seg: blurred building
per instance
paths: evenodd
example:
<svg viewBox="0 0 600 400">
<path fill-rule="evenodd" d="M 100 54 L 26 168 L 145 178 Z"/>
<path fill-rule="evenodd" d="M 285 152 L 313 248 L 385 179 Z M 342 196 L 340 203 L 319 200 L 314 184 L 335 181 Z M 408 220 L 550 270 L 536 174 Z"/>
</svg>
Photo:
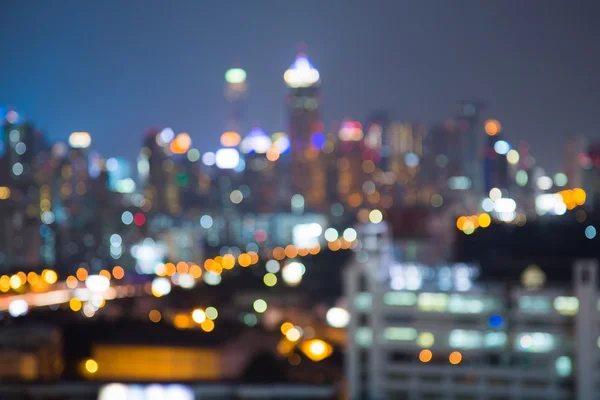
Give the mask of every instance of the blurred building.
<svg viewBox="0 0 600 400">
<path fill-rule="evenodd" d="M 364 149 L 364 137 L 363 126 L 359 121 L 345 120 L 341 124 L 338 129 L 337 145 L 335 154 L 337 174 L 336 180 L 337 184 L 337 196 L 341 202 L 351 208 L 357 209 L 367 203 L 366 194 L 363 187 L 368 178 L 363 169 L 363 164 L 365 156 Z M 373 183 L 373 191 L 376 190 Z"/>
<path fill-rule="evenodd" d="M 420 186 L 418 181 L 424 150 L 425 129 L 422 125 L 410 123 L 398 122 L 392 122 L 387 131 L 384 140 L 388 157 L 388 165 L 391 176 L 395 181 L 396 193 L 394 193 L 395 203 L 413 206 L 419 202 L 419 192 Z"/>
<path fill-rule="evenodd" d="M 395 261 L 390 235 L 386 227 L 381 225 L 362 226 L 358 231 L 368 257 L 360 257 L 346 270 L 345 291 L 350 307 L 349 341 L 346 362 L 346 376 L 352 399 L 420 399 L 433 398 L 456 399 L 591 399 L 597 384 L 597 356 L 593 349 L 599 336 L 597 305 L 599 300 L 597 262 L 580 261 L 575 264 L 572 283 L 550 288 L 545 287 L 545 274 L 539 267 L 530 266 L 521 274 L 521 283 L 497 280 L 488 284 L 477 281 L 479 267 L 460 263 L 435 266 Z"/>
<path fill-rule="evenodd" d="M 589 197 L 589 203 L 595 206 L 600 205 L 600 143 L 593 143 L 588 146 L 586 153 L 585 153 L 580 156 L 579 161 L 583 169 L 583 187 Z"/>
<path fill-rule="evenodd" d="M 299 54 L 294 62 L 284 74 L 284 79 L 289 89 L 287 100 L 289 119 L 289 137 L 291 144 L 291 161 L 290 166 L 291 184 L 293 193 L 302 195 L 305 199 L 307 209 L 324 210 L 327 205 L 327 177 L 326 168 L 327 164 L 322 152 L 322 147 L 325 143 L 324 126 L 320 118 L 320 97 L 319 93 L 320 79 L 319 72 L 304 54 Z"/>
<path fill-rule="evenodd" d="M 463 153 L 464 156 L 463 161 L 463 167 L 464 175 L 468 177 L 473 183 L 473 190 L 480 195 L 483 182 L 481 175 L 480 151 L 481 149 L 481 138 L 479 121 L 481 112 L 484 110 L 485 106 L 482 102 L 476 101 L 462 101 L 460 109 L 456 118 L 457 127 L 460 131 L 462 135 Z"/>
<path fill-rule="evenodd" d="M 245 102 L 248 91 L 247 76 L 246 71 L 239 66 L 237 64 L 225 72 L 225 97 L 229 103 L 229 113 L 227 121 L 226 131 L 235 132 L 241 132 L 243 129 L 243 122 L 245 114 Z"/>
<path fill-rule="evenodd" d="M 563 171 L 567 177 L 567 184 L 569 188 L 583 187 L 583 174 L 584 170 L 581 163 L 582 157 L 585 153 L 587 144 L 585 138 L 578 136 L 567 138 L 565 145 L 563 156 Z"/>
<path fill-rule="evenodd" d="M 507 155 L 512 148 L 508 142 L 504 140 L 501 131 L 501 126 L 499 122 L 495 120 L 487 120 L 485 127 L 486 133 L 483 161 L 483 187 L 484 193 L 488 193 L 493 188 L 497 188 L 507 190 L 509 186 L 508 166 Z"/>
<path fill-rule="evenodd" d="M 60 377 L 64 369 L 63 342 L 60 330 L 42 325 L 33 326 L 3 327 L 3 333 L 0 338 L 0 381 L 54 381 Z"/>
</svg>

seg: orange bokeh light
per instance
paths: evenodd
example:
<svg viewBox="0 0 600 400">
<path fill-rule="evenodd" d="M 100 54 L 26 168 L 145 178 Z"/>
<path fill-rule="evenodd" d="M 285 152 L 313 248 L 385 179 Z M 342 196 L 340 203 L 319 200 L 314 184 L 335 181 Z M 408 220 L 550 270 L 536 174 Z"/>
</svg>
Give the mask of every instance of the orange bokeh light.
<svg viewBox="0 0 600 400">
<path fill-rule="evenodd" d="M 495 120 L 490 120 L 486 121 L 484 129 L 485 129 L 486 134 L 490 136 L 494 136 L 500 133 L 501 131 L 501 125 L 499 121 Z"/>
<path fill-rule="evenodd" d="M 79 281 L 84 281 L 88 276 L 88 272 L 85 268 L 81 267 L 77 269 L 76 274 L 77 279 L 81 280 Z"/>
<path fill-rule="evenodd" d="M 426 350 L 422 350 L 419 354 L 419 360 L 424 363 L 428 363 L 432 358 L 432 353 L 430 350 L 424 349 Z"/>
<path fill-rule="evenodd" d="M 240 135 L 236 132 L 231 131 L 229 132 L 225 132 L 221 135 L 220 140 L 221 144 L 226 147 L 234 147 L 238 145 L 240 143 L 241 139 Z"/>
<path fill-rule="evenodd" d="M 170 150 L 175 154 L 183 154 L 187 152 L 191 146 L 192 141 L 190 136 L 186 133 L 179 133 L 175 138 L 170 145 Z"/>
<path fill-rule="evenodd" d="M 115 266 L 112 271 L 112 274 L 115 279 L 119 280 L 123 278 L 125 274 L 125 273 L 124 269 L 120 266 Z"/>
<path fill-rule="evenodd" d="M 462 355 L 460 352 L 456 351 L 455 351 L 451 353 L 449 357 L 449 360 L 451 364 L 455 365 L 459 364 L 462 360 Z"/>
</svg>

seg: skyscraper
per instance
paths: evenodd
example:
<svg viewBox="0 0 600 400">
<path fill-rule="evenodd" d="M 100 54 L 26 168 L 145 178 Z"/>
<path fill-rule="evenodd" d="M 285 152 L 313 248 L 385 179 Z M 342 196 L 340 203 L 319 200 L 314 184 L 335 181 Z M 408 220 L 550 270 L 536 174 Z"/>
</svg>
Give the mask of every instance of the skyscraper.
<svg viewBox="0 0 600 400">
<path fill-rule="evenodd" d="M 242 125 L 244 117 L 245 104 L 244 104 L 248 90 L 246 78 L 247 76 L 246 71 L 237 65 L 234 65 L 233 67 L 226 71 L 225 76 L 226 85 L 225 86 L 225 97 L 229 103 L 229 114 L 227 120 L 226 131 L 235 132 L 239 134 L 244 128 Z"/>
<path fill-rule="evenodd" d="M 289 115 L 289 135 L 291 143 L 291 176 L 292 192 L 303 195 L 307 208 L 320 210 L 325 208 L 327 195 L 326 163 L 321 151 L 326 139 L 323 130 L 323 124 L 319 117 L 320 100 L 319 96 L 320 76 L 318 71 L 304 54 L 299 54 L 294 62 L 284 74 L 284 79 L 290 90 L 287 100 Z"/>
<path fill-rule="evenodd" d="M 475 192 L 480 192 L 482 187 L 483 182 L 481 178 L 480 157 L 480 133 L 479 122 L 480 114 L 484 108 L 484 103 L 476 101 L 463 101 L 456 119 L 459 128 L 462 132 L 464 147 L 463 169 L 464 175 L 470 179 L 472 183 Z"/>
</svg>

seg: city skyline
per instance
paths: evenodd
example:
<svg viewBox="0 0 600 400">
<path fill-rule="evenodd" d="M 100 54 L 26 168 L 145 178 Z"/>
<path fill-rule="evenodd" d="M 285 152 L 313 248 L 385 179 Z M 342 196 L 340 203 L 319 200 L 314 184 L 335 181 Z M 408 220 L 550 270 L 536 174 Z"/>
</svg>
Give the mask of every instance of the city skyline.
<svg viewBox="0 0 600 400">
<path fill-rule="evenodd" d="M 597 139 L 593 118 L 595 84 L 587 70 L 593 70 L 600 60 L 589 53 L 585 63 L 576 55 L 593 44 L 592 12 L 593 3 L 569 7 L 559 2 L 549 3 L 539 16 L 534 6 L 509 3 L 497 9 L 477 3 L 453 11 L 443 4 L 405 5 L 386 3 L 377 11 L 354 3 L 344 3 L 344 24 L 335 19 L 338 4 L 332 2 L 312 10 L 309 5 L 292 20 L 286 19 L 287 10 L 279 4 L 265 2 L 253 10 L 232 2 L 237 7 L 205 7 L 216 17 L 207 22 L 199 5 L 190 3 L 173 11 L 161 3 L 137 13 L 135 22 L 128 24 L 135 6 L 112 7 L 105 5 L 68 6 L 78 11 L 69 23 L 54 6 L 41 4 L 34 11 L 10 2 L 5 9 L 9 18 L 3 29 L 13 33 L 25 16 L 33 27 L 23 34 L 18 47 L 5 33 L 0 40 L 12 58 L 4 62 L 7 71 L 0 78 L 0 104 L 14 106 L 46 133 L 50 141 L 65 140 L 72 131 L 86 130 L 92 133 L 93 147 L 105 156 L 125 156 L 132 159 L 148 127 L 172 126 L 174 130 L 188 132 L 201 152 L 215 150 L 227 120 L 227 102 L 223 97 L 224 71 L 237 61 L 248 71 L 249 90 L 247 116 L 248 127 L 257 124 L 268 132 L 287 130 L 283 73 L 296 56 L 296 42 L 306 41 L 310 57 L 323 78 L 323 119 L 327 127 L 331 121 L 349 117 L 363 121 L 369 112 L 385 108 L 398 120 L 432 123 L 454 117 L 460 99 L 478 98 L 489 104 L 484 116 L 501 120 L 508 141 L 528 140 L 535 158 L 551 173 L 559 171 L 564 141 L 570 133 Z M 146 26 L 161 26 L 142 39 L 134 33 Z M 225 25 L 223 19 L 231 24 L 230 30 L 206 35 L 213 27 Z M 410 24 L 397 26 L 394 16 L 410 15 Z M 377 21 L 378 33 L 362 27 L 367 19 Z M 448 73 L 439 73 L 437 59 L 443 59 Z M 89 46 L 94 49 L 89 57 L 75 57 Z M 487 29 L 491 17 L 499 22 L 495 31 Z M 19 56 L 45 62 L 18 63 Z M 197 51 L 187 51 L 191 42 L 197 42 Z M 535 14 L 538 18 L 532 26 L 526 20 Z M 262 29 L 253 30 L 246 25 L 254 23 Z M 257 35 L 267 24 L 267 30 L 262 38 Z M 577 19 L 578 25 L 570 23 L 569 16 Z M 330 29 L 332 23 L 339 24 L 339 30 Z M 559 38 L 578 38 L 569 42 Z M 242 37 L 235 32 L 250 32 Z"/>
</svg>

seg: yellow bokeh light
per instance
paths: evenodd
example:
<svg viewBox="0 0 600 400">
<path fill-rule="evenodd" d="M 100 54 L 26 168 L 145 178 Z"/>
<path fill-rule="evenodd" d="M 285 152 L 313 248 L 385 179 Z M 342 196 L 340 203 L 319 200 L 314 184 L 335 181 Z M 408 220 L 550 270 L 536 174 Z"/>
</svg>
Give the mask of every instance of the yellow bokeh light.
<svg viewBox="0 0 600 400">
<path fill-rule="evenodd" d="M 154 309 L 149 312 L 149 318 L 152 322 L 157 323 L 162 319 L 162 315 L 160 311 Z"/>
<path fill-rule="evenodd" d="M 54 270 L 48 269 L 42 271 L 42 278 L 45 282 L 49 284 L 53 284 L 57 282 L 58 278 L 57 274 Z"/>
<path fill-rule="evenodd" d="M 82 304 L 80 300 L 76 298 L 71 298 L 69 302 L 69 306 L 72 311 L 76 312 L 82 309 Z"/>
<path fill-rule="evenodd" d="M 294 328 L 294 325 L 292 323 L 288 322 L 284 322 L 281 326 L 281 328 L 280 329 L 282 334 L 286 335 L 286 334 L 290 329 Z"/>
<path fill-rule="evenodd" d="M 462 355 L 460 352 L 456 351 L 455 351 L 451 353 L 449 357 L 449 360 L 451 364 L 455 365 L 459 364 L 462 360 Z"/>
<path fill-rule="evenodd" d="M 419 360 L 424 363 L 428 363 L 432 358 L 432 353 L 430 350 L 424 349 L 426 350 L 422 350 L 419 354 Z"/>
<path fill-rule="evenodd" d="M 488 227 L 491 223 L 491 218 L 488 213 L 483 213 L 479 215 L 478 219 L 478 223 L 480 227 L 484 228 Z"/>
<path fill-rule="evenodd" d="M 464 227 L 465 222 L 467 222 L 467 218 L 464 216 L 462 216 L 458 218 L 456 224 L 457 228 L 462 231 Z"/>
<path fill-rule="evenodd" d="M 10 287 L 14 289 L 17 289 L 24 283 L 18 275 L 14 275 L 10 277 Z"/>
<path fill-rule="evenodd" d="M 5 186 L 0 186 L 0 200 L 5 200 L 9 198 L 11 193 L 10 188 L 9 188 Z"/>
<path fill-rule="evenodd" d="M 88 359 L 85 363 L 85 367 L 86 371 L 92 374 L 95 374 L 98 370 L 99 367 L 97 362 L 96 361 L 92 359 Z"/>
<path fill-rule="evenodd" d="M 577 189 L 573 189 L 572 194 L 573 192 L 573 198 L 574 202 L 578 205 L 582 205 L 585 203 L 586 199 L 586 193 L 583 189 L 579 188 L 575 188 Z"/>
<path fill-rule="evenodd" d="M 301 335 L 300 331 L 297 328 L 293 327 L 289 329 L 288 329 L 285 335 L 288 340 L 294 342 L 299 340 Z"/>
<path fill-rule="evenodd" d="M 0 290 L 3 292 L 7 292 L 11 287 L 10 283 L 10 279 L 8 276 L 4 275 L 1 277 L 0 278 Z"/>
<path fill-rule="evenodd" d="M 272 287 L 276 285 L 277 283 L 277 277 L 275 274 L 271 273 L 268 273 L 264 275 L 263 280 L 264 284 L 269 287 Z"/>
<path fill-rule="evenodd" d="M 486 121 L 484 129 L 485 129 L 486 134 L 490 136 L 494 136 L 500 133 L 501 131 L 501 125 L 499 121 L 495 120 L 490 120 Z"/>
<path fill-rule="evenodd" d="M 332 347 L 326 342 L 317 338 L 312 340 L 304 341 L 300 347 L 303 353 L 310 359 L 315 362 L 320 361 L 328 357 L 332 354 Z"/>
<path fill-rule="evenodd" d="M 212 319 L 205 319 L 200 325 L 203 331 L 204 330 L 206 332 L 210 332 L 214 330 L 215 325 Z"/>
<path fill-rule="evenodd" d="M 222 265 L 224 269 L 229 270 L 233 269 L 235 265 L 236 260 L 235 257 L 231 254 L 227 254 L 222 257 L 221 264 Z"/>
</svg>

